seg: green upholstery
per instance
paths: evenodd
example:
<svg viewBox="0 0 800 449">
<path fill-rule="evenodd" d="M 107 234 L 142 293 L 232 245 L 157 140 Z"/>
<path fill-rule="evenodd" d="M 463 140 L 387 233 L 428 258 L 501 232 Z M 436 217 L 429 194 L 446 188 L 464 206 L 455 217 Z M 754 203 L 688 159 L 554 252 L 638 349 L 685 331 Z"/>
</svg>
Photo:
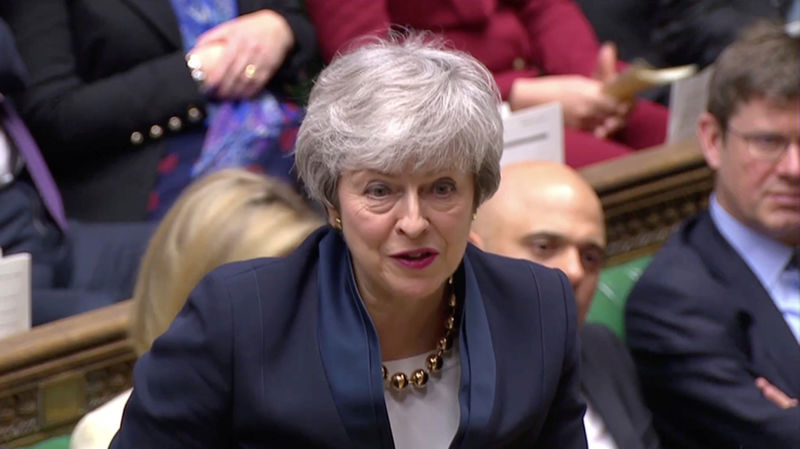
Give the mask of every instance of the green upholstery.
<svg viewBox="0 0 800 449">
<path fill-rule="evenodd" d="M 629 262 L 604 269 L 601 273 L 596 293 L 586 319 L 589 322 L 601 323 L 607 326 L 621 338 L 624 339 L 624 309 L 628 294 L 652 258 L 651 255 L 633 260 Z"/>
<path fill-rule="evenodd" d="M 26 449 L 69 449 L 70 435 L 63 435 L 46 440 L 32 446 L 30 446 Z"/>
</svg>

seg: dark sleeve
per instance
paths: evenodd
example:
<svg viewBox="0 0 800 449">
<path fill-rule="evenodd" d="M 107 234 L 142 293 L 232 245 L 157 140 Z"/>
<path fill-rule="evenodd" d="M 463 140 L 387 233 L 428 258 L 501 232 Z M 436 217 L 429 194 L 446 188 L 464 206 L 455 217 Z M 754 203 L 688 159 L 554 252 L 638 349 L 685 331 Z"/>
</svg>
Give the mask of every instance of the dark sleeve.
<svg viewBox="0 0 800 449">
<path fill-rule="evenodd" d="M 109 448 L 113 449 L 141 448 L 180 449 L 188 448 L 221 449 L 231 447 L 231 377 L 233 333 L 231 303 L 227 290 L 212 272 L 192 293 L 186 305 L 163 336 L 157 339 L 151 350 L 140 358 L 134 369 L 134 389 L 125 409 L 120 429 Z"/>
<path fill-rule="evenodd" d="M 6 94 L 19 91 L 23 89 L 27 76 L 25 68 L 16 48 L 15 40 L 7 24 L 0 18 L 0 93 Z"/>
<path fill-rule="evenodd" d="M 89 82 L 81 78 L 76 69 L 77 56 L 73 51 L 73 33 L 67 0 L 4 0 L 2 8 L 4 16 L 14 32 L 19 50 L 30 73 L 30 84 L 18 103 L 27 122 L 45 151 L 63 151 L 102 147 L 134 149 L 129 140 L 134 130 L 145 131 L 153 124 L 164 124 L 170 116 L 185 116 L 188 105 L 204 107 L 205 101 L 191 77 L 185 63 L 183 51 L 179 49 L 143 62 L 129 69 L 104 78 Z"/>
<path fill-rule="evenodd" d="M 688 1 L 684 0 L 658 0 L 658 6 L 655 11 L 655 25 L 652 37 L 653 45 L 661 49 L 665 62 L 671 65 L 696 63 L 704 67 L 711 64 L 725 47 L 735 40 L 740 30 L 758 18 L 759 10 L 763 14 L 769 6 L 760 6 L 756 5 L 771 3 L 766 1 L 748 2 L 721 0 Z"/>
<path fill-rule="evenodd" d="M 620 338 L 610 329 L 603 324 L 595 323 L 584 323 L 580 329 L 583 355 L 582 359 L 588 362 L 582 366 L 582 377 L 587 378 L 593 376 L 593 370 L 587 370 L 587 365 L 603 370 L 605 375 L 610 376 L 609 382 L 613 384 L 620 399 L 624 404 L 633 430 L 645 449 L 661 449 L 660 440 L 653 424 L 652 414 L 645 404 L 634 362 L 628 349 Z"/>
<path fill-rule="evenodd" d="M 304 11 L 297 0 L 267 0 L 261 2 L 261 9 L 270 9 L 280 14 L 288 22 L 294 37 L 294 46 L 287 55 L 281 67 L 273 78 L 276 83 L 301 83 L 307 80 L 309 68 L 317 57 L 317 43 L 315 31 Z"/>
<path fill-rule="evenodd" d="M 697 258 L 678 249 L 664 248 L 632 290 L 626 306 L 626 340 L 636 363 L 645 396 L 665 445 L 674 446 L 667 441 L 679 442 L 679 447 L 716 447 L 796 449 L 800 440 L 800 408 L 783 410 L 765 398 L 755 384 L 756 375 L 749 362 L 749 338 L 746 333 L 746 318 L 742 317 L 731 298 L 734 294 L 713 281 Z"/>
<path fill-rule="evenodd" d="M 339 50 L 348 48 L 348 44 L 352 42 L 354 38 L 365 35 L 376 35 L 385 33 L 389 28 L 391 21 L 389 14 L 386 0 L 349 0 L 345 1 L 317 0 L 306 0 L 306 5 L 310 17 L 319 35 L 320 48 L 325 62 L 329 62 Z"/>
<path fill-rule="evenodd" d="M 571 287 L 563 273 L 559 272 L 564 310 L 563 319 L 566 324 L 563 338 L 564 350 L 564 356 L 561 374 L 555 396 L 547 415 L 542 432 L 537 443 L 537 448 L 586 449 L 587 445 L 583 421 L 586 405 L 580 393 L 579 370 L 580 345 L 577 330 L 577 310 Z"/>
</svg>

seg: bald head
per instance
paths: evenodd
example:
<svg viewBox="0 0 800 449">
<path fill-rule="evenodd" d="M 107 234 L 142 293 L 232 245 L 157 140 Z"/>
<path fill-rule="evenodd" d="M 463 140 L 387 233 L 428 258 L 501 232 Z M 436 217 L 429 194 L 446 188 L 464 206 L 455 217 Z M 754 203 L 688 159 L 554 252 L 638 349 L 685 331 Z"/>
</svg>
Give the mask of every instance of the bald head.
<svg viewBox="0 0 800 449">
<path fill-rule="evenodd" d="M 551 162 L 524 162 L 503 167 L 500 188 L 495 195 L 480 207 L 473 226 L 472 241 L 484 250 L 511 257 L 527 259 L 548 266 L 560 269 L 566 273 L 574 289 L 581 320 L 585 317 L 597 286 L 606 241 L 602 206 L 594 190 L 577 172 L 565 165 Z"/>
</svg>

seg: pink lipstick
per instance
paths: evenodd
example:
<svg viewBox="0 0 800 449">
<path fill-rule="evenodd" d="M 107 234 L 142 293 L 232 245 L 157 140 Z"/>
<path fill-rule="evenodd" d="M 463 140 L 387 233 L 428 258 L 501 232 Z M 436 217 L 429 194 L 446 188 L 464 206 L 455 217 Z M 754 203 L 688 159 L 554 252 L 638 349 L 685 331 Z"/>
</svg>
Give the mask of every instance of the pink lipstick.
<svg viewBox="0 0 800 449">
<path fill-rule="evenodd" d="M 392 258 L 401 265 L 408 268 L 417 269 L 423 269 L 430 265 L 436 258 L 439 254 L 438 252 L 430 248 L 420 248 L 414 250 L 397 253 L 391 255 Z"/>
</svg>

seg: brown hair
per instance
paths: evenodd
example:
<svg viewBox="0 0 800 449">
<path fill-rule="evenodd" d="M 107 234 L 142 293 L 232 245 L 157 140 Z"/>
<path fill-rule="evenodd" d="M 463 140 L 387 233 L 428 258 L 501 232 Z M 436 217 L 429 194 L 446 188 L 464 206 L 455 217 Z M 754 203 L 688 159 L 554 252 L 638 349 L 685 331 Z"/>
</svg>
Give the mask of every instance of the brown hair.
<svg viewBox="0 0 800 449">
<path fill-rule="evenodd" d="M 290 252 L 314 229 L 323 223 L 290 187 L 265 176 L 238 169 L 216 172 L 194 183 L 183 193 L 169 211 L 151 239 L 141 265 L 133 296 L 133 316 L 129 333 L 138 354 L 148 351 L 156 337 L 163 333 L 183 306 L 191 290 L 206 273 L 224 263 L 258 257 L 281 256 Z"/>
<path fill-rule="evenodd" d="M 744 30 L 738 39 L 726 48 L 716 61 L 713 74 L 710 83 L 707 110 L 715 117 L 723 131 L 727 130 L 728 122 L 739 106 L 756 97 L 762 97 L 781 105 L 788 105 L 800 97 L 800 44 L 797 38 L 788 35 L 781 25 L 767 21 L 759 21 Z"/>
</svg>

